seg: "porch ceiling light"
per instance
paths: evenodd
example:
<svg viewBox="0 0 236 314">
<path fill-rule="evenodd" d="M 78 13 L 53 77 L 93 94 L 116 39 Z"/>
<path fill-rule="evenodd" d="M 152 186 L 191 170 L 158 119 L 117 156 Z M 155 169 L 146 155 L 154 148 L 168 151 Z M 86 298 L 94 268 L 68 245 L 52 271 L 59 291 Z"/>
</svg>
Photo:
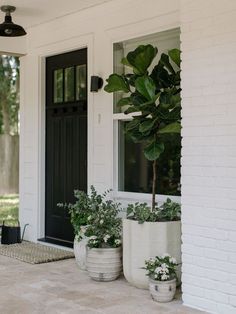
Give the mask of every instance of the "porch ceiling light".
<svg viewBox="0 0 236 314">
<path fill-rule="evenodd" d="M 15 11 L 16 9 L 14 6 L 6 5 L 2 6 L 0 8 L 2 12 L 6 13 L 4 22 L 1 24 L 0 25 L 0 36 L 9 37 L 13 37 L 26 35 L 26 30 L 25 32 L 24 28 L 19 25 L 13 23 L 12 20 L 11 13 Z"/>
</svg>

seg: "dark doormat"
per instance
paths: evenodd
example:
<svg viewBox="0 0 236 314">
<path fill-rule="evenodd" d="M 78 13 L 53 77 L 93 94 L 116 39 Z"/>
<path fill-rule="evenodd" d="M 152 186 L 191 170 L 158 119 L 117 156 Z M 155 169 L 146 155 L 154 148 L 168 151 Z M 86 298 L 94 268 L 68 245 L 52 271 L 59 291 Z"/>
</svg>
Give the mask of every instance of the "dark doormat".
<svg viewBox="0 0 236 314">
<path fill-rule="evenodd" d="M 25 242 L 15 244 L 7 245 L 0 245 L 0 255 L 2 255 L 16 259 L 27 263 L 34 264 L 38 264 L 51 262 L 65 259 L 74 258 L 74 253 L 72 252 L 40 244 L 24 241 Z"/>
</svg>

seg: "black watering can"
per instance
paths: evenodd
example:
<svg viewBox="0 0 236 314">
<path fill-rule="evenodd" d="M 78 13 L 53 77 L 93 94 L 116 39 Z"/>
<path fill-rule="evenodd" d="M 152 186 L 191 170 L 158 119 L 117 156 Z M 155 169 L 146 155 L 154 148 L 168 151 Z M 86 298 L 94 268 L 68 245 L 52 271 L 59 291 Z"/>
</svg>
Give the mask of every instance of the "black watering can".
<svg viewBox="0 0 236 314">
<path fill-rule="evenodd" d="M 5 221 L 3 221 L 1 239 L 1 244 L 10 244 L 21 243 L 23 240 L 26 227 L 30 224 L 25 224 L 21 238 L 21 229 L 19 221 L 18 222 L 18 226 L 7 226 L 5 225 Z"/>
</svg>

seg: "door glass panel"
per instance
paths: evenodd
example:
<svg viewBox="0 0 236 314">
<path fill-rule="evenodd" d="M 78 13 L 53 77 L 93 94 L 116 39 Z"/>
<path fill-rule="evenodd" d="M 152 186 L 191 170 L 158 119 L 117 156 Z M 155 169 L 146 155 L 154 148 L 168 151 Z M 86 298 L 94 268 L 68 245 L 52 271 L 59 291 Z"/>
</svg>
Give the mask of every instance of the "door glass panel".
<svg viewBox="0 0 236 314">
<path fill-rule="evenodd" d="M 66 102 L 70 101 L 74 101 L 74 82 L 74 67 L 70 67 L 65 69 L 65 91 L 64 93 L 65 97 L 64 101 Z"/>
<path fill-rule="evenodd" d="M 59 103 L 63 102 L 63 69 L 59 69 L 54 71 L 54 103 Z"/>
<path fill-rule="evenodd" d="M 80 65 L 76 67 L 76 100 L 86 100 L 87 96 L 86 76 L 86 65 Z"/>
</svg>

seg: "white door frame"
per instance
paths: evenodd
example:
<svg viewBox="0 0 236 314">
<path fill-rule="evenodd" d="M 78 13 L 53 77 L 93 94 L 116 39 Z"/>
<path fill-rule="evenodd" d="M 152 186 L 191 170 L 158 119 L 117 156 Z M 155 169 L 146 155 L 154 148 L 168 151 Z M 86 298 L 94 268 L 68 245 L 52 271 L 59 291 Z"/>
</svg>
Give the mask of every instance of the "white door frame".
<svg viewBox="0 0 236 314">
<path fill-rule="evenodd" d="M 38 137 L 39 135 L 38 141 L 39 145 L 38 150 L 38 199 L 37 222 L 37 234 L 38 238 L 43 238 L 45 235 L 45 168 L 45 155 L 46 149 L 45 144 L 45 129 L 46 125 L 45 120 L 45 106 L 46 92 L 45 88 L 46 82 L 45 63 L 46 57 L 47 57 L 85 48 L 87 48 L 87 65 L 88 87 L 88 117 L 87 115 L 88 123 L 88 139 L 87 172 L 87 187 L 91 185 L 93 173 L 92 172 L 93 166 L 91 168 L 92 162 L 93 132 L 93 95 L 89 91 L 89 84 L 91 75 L 93 75 L 93 53 L 94 49 L 93 44 L 93 35 L 87 35 L 75 38 L 45 47 L 41 48 L 38 52 L 39 72 L 39 96 L 38 119 L 39 130 Z"/>
</svg>

